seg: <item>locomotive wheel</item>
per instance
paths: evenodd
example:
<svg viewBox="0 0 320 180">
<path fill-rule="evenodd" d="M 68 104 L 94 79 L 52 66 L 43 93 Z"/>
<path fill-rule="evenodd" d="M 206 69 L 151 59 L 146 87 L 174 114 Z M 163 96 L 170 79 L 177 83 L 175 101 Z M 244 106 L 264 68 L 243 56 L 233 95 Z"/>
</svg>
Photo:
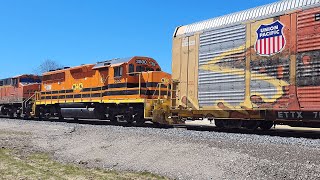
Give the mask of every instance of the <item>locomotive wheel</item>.
<svg viewBox="0 0 320 180">
<path fill-rule="evenodd" d="M 249 120 L 244 122 L 244 127 L 247 129 L 251 130 L 255 130 L 259 127 L 260 123 L 259 121 L 253 120 Z"/>
<path fill-rule="evenodd" d="M 106 116 L 102 114 L 100 115 L 99 115 L 98 119 L 101 120 L 106 120 Z"/>
<path fill-rule="evenodd" d="M 131 114 L 128 114 L 124 115 L 124 118 L 128 124 L 130 124 L 134 122 L 134 118 Z"/>
<path fill-rule="evenodd" d="M 44 114 L 40 112 L 39 117 L 38 115 L 38 120 L 41 121 L 45 121 L 46 119 L 46 118 L 45 114 Z"/>
<path fill-rule="evenodd" d="M 44 114 L 40 114 L 39 119 L 41 121 L 48 121 L 49 120 L 48 116 Z"/>
<path fill-rule="evenodd" d="M 115 114 L 110 113 L 109 116 L 108 120 L 109 119 L 112 123 L 117 123 L 118 121 L 118 120 Z"/>
<path fill-rule="evenodd" d="M 106 120 L 107 118 L 105 113 L 101 111 L 98 112 L 98 114 L 97 112 L 95 116 L 100 120 Z"/>
<path fill-rule="evenodd" d="M 12 119 L 14 119 L 14 113 L 12 112 L 9 113 L 9 118 Z"/>
<path fill-rule="evenodd" d="M 24 120 L 28 120 L 29 119 L 29 115 L 28 114 L 24 114 L 23 119 Z"/>
<path fill-rule="evenodd" d="M 141 118 L 135 122 L 138 124 L 136 125 L 141 126 L 145 124 L 145 119 L 144 118 Z"/>
<path fill-rule="evenodd" d="M 262 122 L 259 126 L 262 130 L 269 130 L 273 127 L 274 123 L 273 121 L 264 121 L 266 122 Z"/>
<path fill-rule="evenodd" d="M 41 121 L 45 121 L 49 120 L 49 116 L 46 112 L 46 109 L 42 107 L 39 108 L 38 120 Z"/>
<path fill-rule="evenodd" d="M 224 120 L 220 120 L 216 119 L 214 121 L 216 127 L 220 128 L 224 128 L 225 127 Z"/>
<path fill-rule="evenodd" d="M 26 120 L 31 120 L 33 117 L 29 114 L 31 113 L 27 113 L 23 115 L 23 119 Z"/>
<path fill-rule="evenodd" d="M 142 114 L 138 113 L 134 116 L 134 120 L 135 120 L 137 125 L 140 126 L 144 125 L 145 124 L 145 120 Z"/>
<path fill-rule="evenodd" d="M 21 119 L 21 113 L 16 113 L 16 117 L 17 119 Z"/>
<path fill-rule="evenodd" d="M 59 116 L 59 121 L 64 121 L 65 120 L 63 116 Z"/>
</svg>

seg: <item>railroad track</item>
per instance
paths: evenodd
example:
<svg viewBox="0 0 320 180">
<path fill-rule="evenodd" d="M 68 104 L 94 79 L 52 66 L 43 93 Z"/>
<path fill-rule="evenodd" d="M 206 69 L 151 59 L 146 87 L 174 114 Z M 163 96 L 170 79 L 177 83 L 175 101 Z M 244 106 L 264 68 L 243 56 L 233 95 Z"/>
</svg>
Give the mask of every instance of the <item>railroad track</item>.
<svg viewBox="0 0 320 180">
<path fill-rule="evenodd" d="M 175 129 L 195 131 L 221 132 L 222 133 L 246 134 L 259 135 L 271 136 L 286 137 L 301 138 L 316 139 L 320 139 L 320 129 L 304 128 L 305 129 L 297 128 L 277 128 L 265 131 L 257 129 L 258 130 L 238 129 L 224 129 L 209 125 L 186 124 L 184 125 L 161 125 L 161 126 L 151 123 L 153 122 L 148 122 L 145 124 L 140 126 L 134 123 L 130 124 L 126 122 L 122 122 L 114 123 L 107 120 L 103 121 L 99 120 L 77 120 L 77 121 L 70 119 L 61 120 L 55 119 L 51 119 L 47 121 L 56 122 L 76 123 L 81 124 L 99 125 L 120 126 L 125 127 L 148 128 L 156 128 Z M 17 119 L 15 120 L 28 121 L 39 121 L 38 119 L 30 120 Z M 9 119 L 2 116 L 0 119 Z"/>
<path fill-rule="evenodd" d="M 286 137 L 302 138 L 315 139 L 320 139 L 320 129 L 319 131 L 309 130 L 303 130 L 295 129 L 297 130 L 289 129 L 273 129 L 265 131 L 261 130 L 257 130 L 239 129 L 224 129 L 218 128 L 214 126 L 201 126 L 191 125 L 187 125 L 184 127 L 188 130 L 201 131 L 210 131 L 228 133 L 246 134 L 263 135 L 271 136 Z M 183 127 L 178 127 L 181 128 Z"/>
</svg>

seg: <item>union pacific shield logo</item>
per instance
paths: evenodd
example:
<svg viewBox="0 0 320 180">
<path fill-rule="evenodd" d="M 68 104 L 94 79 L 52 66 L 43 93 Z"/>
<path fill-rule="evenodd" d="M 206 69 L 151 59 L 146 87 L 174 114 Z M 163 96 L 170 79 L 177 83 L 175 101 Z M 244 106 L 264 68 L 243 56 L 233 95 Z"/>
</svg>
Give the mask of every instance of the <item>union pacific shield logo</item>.
<svg viewBox="0 0 320 180">
<path fill-rule="evenodd" d="M 256 53 L 262 56 L 270 56 L 280 52 L 284 49 L 286 42 L 283 32 L 284 26 L 280 21 L 276 21 L 271 24 L 263 25 L 260 26 L 256 32 L 257 32 L 257 40 L 255 46 Z"/>
</svg>

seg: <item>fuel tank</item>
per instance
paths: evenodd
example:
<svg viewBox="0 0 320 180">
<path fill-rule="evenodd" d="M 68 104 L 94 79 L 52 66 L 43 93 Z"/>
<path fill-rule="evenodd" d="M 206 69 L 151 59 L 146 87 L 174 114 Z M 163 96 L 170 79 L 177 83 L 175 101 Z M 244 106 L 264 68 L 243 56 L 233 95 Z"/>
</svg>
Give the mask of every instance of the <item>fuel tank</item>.
<svg viewBox="0 0 320 180">
<path fill-rule="evenodd" d="M 80 107 L 78 108 L 61 108 L 61 115 L 65 118 L 79 118 L 90 119 L 94 119 L 96 118 L 95 113 L 95 108 L 84 108 Z"/>
<path fill-rule="evenodd" d="M 60 105 L 61 111 L 61 115 L 65 118 L 80 118 L 91 119 L 95 119 L 96 117 L 95 113 L 95 109 L 94 107 L 90 107 L 88 104 L 80 103 L 73 103 L 69 104 L 62 104 Z"/>
</svg>

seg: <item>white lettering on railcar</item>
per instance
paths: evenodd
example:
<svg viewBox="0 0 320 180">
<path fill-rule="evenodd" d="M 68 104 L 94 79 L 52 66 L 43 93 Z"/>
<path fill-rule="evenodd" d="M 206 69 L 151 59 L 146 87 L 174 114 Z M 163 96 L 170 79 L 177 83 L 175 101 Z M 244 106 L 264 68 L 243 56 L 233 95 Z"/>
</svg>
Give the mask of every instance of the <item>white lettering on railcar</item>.
<svg viewBox="0 0 320 180">
<path fill-rule="evenodd" d="M 302 112 L 278 112 L 278 118 L 281 119 L 303 119 L 304 117 Z"/>
<path fill-rule="evenodd" d="M 281 33 L 278 25 L 273 25 L 275 26 L 272 26 L 260 29 L 260 33 L 259 36 L 260 38 L 267 37 L 271 36 L 280 35 L 280 33 Z"/>
<path fill-rule="evenodd" d="M 187 41 L 183 41 L 182 43 L 182 47 L 193 46 L 197 45 L 196 44 L 196 42 L 194 40 L 189 42 Z"/>
</svg>

